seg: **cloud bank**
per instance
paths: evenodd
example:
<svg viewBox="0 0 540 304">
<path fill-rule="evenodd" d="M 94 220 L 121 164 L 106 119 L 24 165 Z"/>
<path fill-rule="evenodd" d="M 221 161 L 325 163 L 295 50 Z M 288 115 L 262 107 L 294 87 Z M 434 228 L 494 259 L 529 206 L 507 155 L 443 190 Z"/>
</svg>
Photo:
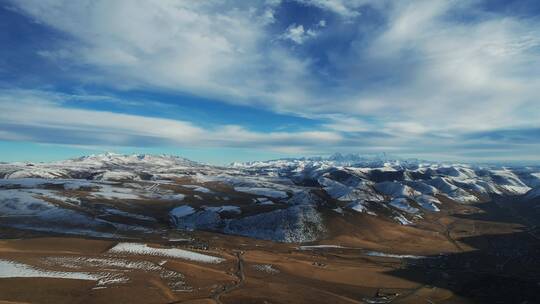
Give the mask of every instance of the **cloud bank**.
<svg viewBox="0 0 540 304">
<path fill-rule="evenodd" d="M 1 111 L 2 137 L 54 142 L 138 145 L 170 144 L 208 146 L 231 146 L 328 152 L 341 149 L 360 151 L 393 151 L 406 154 L 425 153 L 436 155 L 462 154 L 509 157 L 513 154 L 532 157 L 531 151 L 539 147 L 540 141 L 533 133 L 540 128 L 540 102 L 537 94 L 540 83 L 540 23 L 539 17 L 513 14 L 508 10 L 487 10 L 484 1 L 464 0 L 443 1 L 435 0 L 388 1 L 348 0 L 244 1 L 70 1 L 54 0 L 32 1 L 19 0 L 10 3 L 10 8 L 32 20 L 63 34 L 66 38 L 60 42 L 36 51 L 41 57 L 70 71 L 78 83 L 96 85 L 122 91 L 132 90 L 177 92 L 210 98 L 226 104 L 243 105 L 320 121 L 319 127 L 296 132 L 254 132 L 240 125 L 224 125 L 209 129 L 192 122 L 103 111 L 70 108 L 60 101 L 50 102 L 45 91 L 24 94 L 14 102 L 14 91 L 4 91 L 0 103 Z M 43 129 L 62 136 L 46 136 Z"/>
</svg>

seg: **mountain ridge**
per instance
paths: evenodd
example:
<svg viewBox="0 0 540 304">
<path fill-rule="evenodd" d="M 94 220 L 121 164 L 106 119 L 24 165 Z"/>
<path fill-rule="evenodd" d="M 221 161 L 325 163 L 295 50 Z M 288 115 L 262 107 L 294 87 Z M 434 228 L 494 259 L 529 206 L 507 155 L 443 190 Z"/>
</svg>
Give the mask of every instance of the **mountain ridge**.
<svg viewBox="0 0 540 304">
<path fill-rule="evenodd" d="M 168 209 L 160 209 L 160 217 L 168 220 L 162 223 L 179 229 L 208 230 L 257 237 L 275 238 L 279 241 L 309 241 L 324 237 L 326 213 L 338 215 L 357 213 L 375 217 L 402 225 L 414 225 L 431 213 L 442 212 L 455 204 L 462 205 L 477 204 L 500 196 L 517 197 L 535 200 L 540 186 L 540 167 L 484 167 L 465 164 L 446 164 L 421 161 L 379 160 L 350 163 L 350 159 L 359 160 L 365 158 L 338 155 L 329 159 L 301 159 L 243 163 L 230 166 L 211 166 L 175 156 L 139 154 L 125 155 L 108 153 L 88 156 L 50 163 L 26 164 L 16 163 L 0 165 L 0 194 L 6 194 L 0 201 L 0 211 L 8 215 L 16 209 L 10 200 L 10 196 L 19 197 L 21 202 L 32 200 L 35 204 L 44 198 L 43 206 L 57 211 L 63 208 L 81 210 L 80 206 L 87 205 L 80 216 L 91 223 L 87 216 L 96 212 L 95 207 L 109 203 L 108 212 L 118 215 L 135 214 L 132 218 L 143 218 L 156 211 L 145 202 L 155 201 L 164 202 Z M 182 206 L 193 209 L 192 213 L 179 216 L 172 210 Z M 140 201 L 146 206 L 143 214 L 136 213 Z M 56 202 L 60 209 L 50 207 L 48 201 Z M 247 224 L 261 224 L 255 230 Z M 279 234 L 270 233 L 276 229 L 283 232 Z"/>
</svg>

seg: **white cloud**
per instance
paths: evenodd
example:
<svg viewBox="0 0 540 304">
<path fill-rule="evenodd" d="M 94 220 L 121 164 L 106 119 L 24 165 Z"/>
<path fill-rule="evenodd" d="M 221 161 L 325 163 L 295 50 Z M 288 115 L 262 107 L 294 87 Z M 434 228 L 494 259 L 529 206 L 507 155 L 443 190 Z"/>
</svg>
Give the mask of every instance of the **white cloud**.
<svg viewBox="0 0 540 304">
<path fill-rule="evenodd" d="M 408 4 L 397 5 L 391 13 L 391 21 L 387 30 L 374 41 L 369 50 L 368 58 L 384 65 L 395 64 L 397 69 L 404 69 L 411 63 L 414 70 L 397 84 L 391 85 L 381 92 L 371 91 L 364 95 L 387 108 L 397 112 L 399 118 L 421 123 L 433 131 L 450 130 L 461 131 L 482 130 L 486 129 L 537 125 L 538 121 L 527 119 L 522 115 L 522 109 L 535 110 L 530 104 L 540 81 L 540 64 L 532 58 L 540 58 L 538 51 L 533 48 L 540 45 L 539 41 L 532 38 L 540 34 L 538 28 L 526 21 L 513 18 L 496 16 L 465 23 L 448 18 L 447 14 L 456 9 L 456 3 L 448 1 L 416 1 Z M 520 121 L 516 121 L 516 116 L 521 116 Z"/>
<path fill-rule="evenodd" d="M 262 19 L 263 24 L 267 25 L 275 22 L 274 10 L 269 8 L 265 10 L 261 17 Z"/>
<path fill-rule="evenodd" d="M 360 15 L 360 12 L 356 9 L 367 1 L 357 0 L 296 0 L 299 2 L 309 5 L 315 6 L 320 8 L 326 10 L 333 12 L 343 17 L 348 18 L 352 18 L 356 17 Z"/>
<path fill-rule="evenodd" d="M 289 40 L 297 44 L 302 44 L 309 39 L 313 38 L 317 36 L 317 32 L 315 30 L 311 29 L 304 29 L 304 26 L 302 25 L 291 24 L 280 37 L 285 40 Z"/>
<path fill-rule="evenodd" d="M 483 16 L 466 23 L 448 18 L 450 12 L 464 10 L 474 14 L 474 6 L 468 1 L 428 1 L 420 0 L 404 2 L 373 1 L 319 0 L 305 3 L 348 16 L 355 16 L 363 5 L 370 5 L 388 17 L 388 23 L 361 43 L 351 40 L 349 53 L 333 55 L 329 69 L 339 72 L 331 86 L 317 78 L 313 58 L 300 56 L 276 43 L 266 25 L 275 18 L 274 11 L 279 2 L 243 2 L 141 1 L 136 4 L 132 1 L 90 1 L 86 4 L 58 0 L 28 1 L 21 0 L 13 4 L 41 22 L 73 36 L 77 40 L 57 50 L 41 50 L 41 54 L 69 65 L 90 65 L 101 70 L 99 74 L 86 75 L 85 81 L 99 81 L 103 84 L 125 88 L 133 87 L 181 91 L 234 103 L 247 104 L 299 115 L 332 114 L 376 116 L 381 124 L 414 121 L 433 131 L 444 129 L 471 130 L 510 126 L 515 123 L 515 109 L 535 110 L 534 95 L 540 81 L 538 46 L 538 24 L 533 21 L 495 15 Z M 280 37 L 300 45 L 318 35 L 319 24 L 309 29 L 300 24 L 291 24 Z M 382 84 L 365 83 L 374 72 Z M 525 118 L 523 125 L 535 122 Z"/>
<path fill-rule="evenodd" d="M 391 122 L 387 124 L 386 124 L 385 128 L 387 132 L 394 134 L 405 133 L 416 134 L 420 134 L 424 133 L 428 131 L 426 127 L 419 123 L 418 123 L 411 121 L 407 121 L 403 122 Z"/>
<path fill-rule="evenodd" d="M 304 26 L 300 24 L 298 25 L 294 23 L 288 26 L 285 30 L 279 37 L 284 40 L 289 40 L 295 43 L 300 45 L 309 40 L 314 38 L 318 36 L 320 29 L 326 27 L 326 20 L 321 20 L 310 28 L 304 28 Z"/>
<path fill-rule="evenodd" d="M 353 117 L 349 117 L 345 115 L 333 115 L 325 117 L 330 121 L 322 126 L 328 129 L 344 132 L 363 132 L 370 131 L 373 126 L 366 122 L 359 119 Z"/>
<path fill-rule="evenodd" d="M 470 1 L 420 1 L 394 2 L 386 12 L 389 21 L 382 30 L 360 42 L 351 41 L 350 53 L 333 57 L 333 64 L 344 76 L 332 91 L 333 102 L 314 102 L 312 109 L 325 114 L 341 108 L 343 115 L 375 118 L 370 130 L 383 130 L 399 136 L 401 132 L 451 134 L 455 136 L 466 132 L 506 128 L 527 128 L 539 126 L 540 105 L 537 101 L 535 92 L 540 85 L 540 39 L 540 25 L 535 20 L 492 14 L 482 14 Z M 465 11 L 474 16 L 466 22 L 451 17 Z"/>
<path fill-rule="evenodd" d="M 216 125 L 212 127 L 202 127 L 186 121 L 74 108 L 70 104 L 66 104 L 64 99 L 69 96 L 42 91 L 4 90 L 0 92 L 0 140 L 30 141 L 39 143 L 93 147 L 155 147 L 172 146 L 186 148 L 246 148 L 257 151 L 270 151 L 291 154 L 314 154 L 338 152 L 378 153 L 382 151 L 397 153 L 403 156 L 409 156 L 445 159 L 465 159 L 494 158 L 493 153 L 499 153 L 502 159 L 509 153 L 533 160 L 530 151 L 539 148 L 539 143 L 533 142 L 537 136 L 534 129 L 528 130 L 516 141 L 513 134 L 521 134 L 519 130 L 496 133 L 465 134 L 461 135 L 449 134 L 429 134 L 421 124 L 407 123 L 389 124 L 377 132 L 370 122 L 340 115 L 326 116 L 327 123 L 319 129 L 290 132 L 256 132 L 237 125 Z M 506 139 L 502 140 L 498 134 L 502 134 Z M 87 101 L 95 98 L 88 95 Z M 479 157 L 483 151 L 484 156 Z"/>
<path fill-rule="evenodd" d="M 9 140 L 26 140 L 39 142 L 63 144 L 110 145 L 123 146 L 172 145 L 187 147 L 248 147 L 259 149 L 279 150 L 284 149 L 301 149 L 307 147 L 321 146 L 330 143 L 338 143 L 344 139 L 339 133 L 328 131 L 270 132 L 263 133 L 251 131 L 236 125 L 219 125 L 212 128 L 203 128 L 186 121 L 92 110 L 71 108 L 64 105 L 61 96 L 47 92 L 18 90 L 18 91 L 0 91 L 0 139 Z"/>
<path fill-rule="evenodd" d="M 278 1 L 137 1 L 30 1 L 20 0 L 12 4 L 41 23 L 68 34 L 73 40 L 56 49 L 39 50 L 42 55 L 63 65 L 96 69 L 99 73 L 79 74 L 86 81 L 96 81 L 108 86 L 154 90 L 162 89 L 214 98 L 225 102 L 244 104 L 307 117 L 326 117 L 322 127 L 331 132 L 301 134 L 315 146 L 317 140 L 348 140 L 337 132 L 385 132 L 398 137 L 388 141 L 384 139 L 351 141 L 351 145 L 407 149 L 420 143 L 430 146 L 426 133 L 455 139 L 468 132 L 507 128 L 527 128 L 539 126 L 540 104 L 537 99 L 540 82 L 540 24 L 535 20 L 494 13 L 486 14 L 477 7 L 477 1 L 459 0 L 450 1 L 436 0 L 393 1 L 377 0 L 329 0 L 297 1 L 339 15 L 346 25 L 323 20 L 310 28 L 297 23 L 288 27 L 284 33 L 275 33 L 270 28 L 276 25 Z M 113 115 L 127 128 L 121 132 L 122 124 L 108 125 L 117 134 L 142 135 L 190 142 L 190 134 L 198 134 L 201 139 L 216 145 L 242 145 L 248 142 L 278 142 L 302 140 L 300 134 L 278 133 L 262 134 L 235 127 L 224 127 L 219 136 L 234 138 L 237 133 L 245 140 L 220 142 L 217 130 L 207 130 L 179 121 L 151 121 L 165 129 L 142 130 L 135 126 L 139 123 L 150 124 L 138 117 Z M 322 73 L 318 58 L 311 58 L 309 52 L 302 52 L 302 57 L 294 50 L 310 45 L 304 42 L 320 34 L 324 26 L 325 35 L 339 39 L 344 28 L 353 32 L 342 45 L 344 50 L 320 50 L 328 61 Z M 361 10 L 365 4 L 376 10 L 385 22 L 367 31 L 356 23 L 362 20 Z M 91 127 L 73 120 L 68 125 L 87 130 L 99 127 L 96 122 L 101 113 L 71 112 L 55 108 L 65 114 L 88 115 L 94 119 Z M 56 121 L 42 121 L 43 126 L 63 127 L 58 117 Z M 282 42 L 283 38 L 298 44 L 292 49 Z M 37 122 L 44 118 L 28 109 Z M 56 117 L 50 107 L 42 112 Z M 469 20 L 458 19 L 454 16 L 472 16 Z M 319 77 L 326 70 L 333 71 L 326 77 Z"/>
<path fill-rule="evenodd" d="M 275 38 L 266 30 L 266 26 L 273 21 L 276 3 L 234 1 L 226 2 L 206 2 L 174 0 L 158 1 L 140 1 L 122 0 L 111 2 L 106 0 L 75 2 L 67 0 L 22 1 L 12 3 L 23 12 L 40 22 L 70 35 L 75 40 L 64 44 L 60 49 L 38 50 L 41 54 L 68 67 L 93 67 L 98 69 L 99 73 L 80 75 L 79 70 L 73 69 L 74 73 L 83 77 L 85 82 L 92 81 L 124 89 L 135 88 L 147 88 L 180 91 L 235 103 L 248 104 L 259 103 L 277 107 L 284 101 L 297 98 L 301 91 L 305 91 L 309 81 L 306 59 L 298 58 L 271 41 Z M 308 36 L 313 33 L 309 30 L 304 34 Z"/>
</svg>

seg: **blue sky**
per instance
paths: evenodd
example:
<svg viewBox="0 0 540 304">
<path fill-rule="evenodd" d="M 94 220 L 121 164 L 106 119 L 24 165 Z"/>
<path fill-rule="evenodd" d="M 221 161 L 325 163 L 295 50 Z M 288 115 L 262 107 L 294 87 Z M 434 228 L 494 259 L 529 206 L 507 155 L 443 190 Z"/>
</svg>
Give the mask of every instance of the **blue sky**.
<svg viewBox="0 0 540 304">
<path fill-rule="evenodd" d="M 101 152 L 177 154 L 200 161 L 220 163 L 306 155 L 323 155 L 337 152 L 371 154 L 384 152 L 405 157 L 463 161 L 539 161 L 540 154 L 540 1 L 424 0 L 394 1 L 381 0 L 195 1 L 78 0 L 0 1 L 0 161 L 44 161 Z"/>
</svg>

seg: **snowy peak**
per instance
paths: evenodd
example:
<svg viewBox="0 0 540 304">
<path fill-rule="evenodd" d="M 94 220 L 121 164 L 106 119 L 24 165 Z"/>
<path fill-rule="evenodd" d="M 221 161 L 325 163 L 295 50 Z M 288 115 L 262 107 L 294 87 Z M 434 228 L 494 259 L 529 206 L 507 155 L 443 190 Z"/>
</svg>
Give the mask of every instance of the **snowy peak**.
<svg viewBox="0 0 540 304">
<path fill-rule="evenodd" d="M 425 161 L 417 159 L 407 159 L 391 158 L 385 154 L 374 155 L 348 154 L 336 153 L 328 157 L 318 157 L 286 158 L 273 160 L 263 161 L 243 162 L 245 163 L 236 162 L 231 164 L 231 166 L 236 167 L 286 167 L 300 165 L 306 165 L 310 166 L 317 165 L 342 166 L 350 166 L 372 168 L 415 168 L 422 166 L 430 165 L 439 163 Z"/>
<path fill-rule="evenodd" d="M 106 153 L 102 154 L 85 156 L 57 163 L 59 165 L 68 163 L 73 164 L 92 165 L 96 166 L 117 165 L 130 165 L 145 164 L 155 166 L 180 165 L 196 165 L 197 163 L 188 159 L 176 156 L 166 155 L 137 154 L 127 155 L 111 153 Z"/>
<path fill-rule="evenodd" d="M 152 172 L 159 172 L 171 170 L 182 170 L 188 168 L 199 168 L 205 166 L 198 163 L 178 156 L 162 155 L 137 154 L 127 155 L 111 153 L 104 153 L 48 163 L 42 163 L 24 164 L 20 163 L 6 164 L 0 164 L 0 178 L 44 178 L 48 179 L 63 178 L 90 179 L 108 179 L 113 180 L 126 179 L 140 179 L 142 174 L 150 179 Z"/>
</svg>

